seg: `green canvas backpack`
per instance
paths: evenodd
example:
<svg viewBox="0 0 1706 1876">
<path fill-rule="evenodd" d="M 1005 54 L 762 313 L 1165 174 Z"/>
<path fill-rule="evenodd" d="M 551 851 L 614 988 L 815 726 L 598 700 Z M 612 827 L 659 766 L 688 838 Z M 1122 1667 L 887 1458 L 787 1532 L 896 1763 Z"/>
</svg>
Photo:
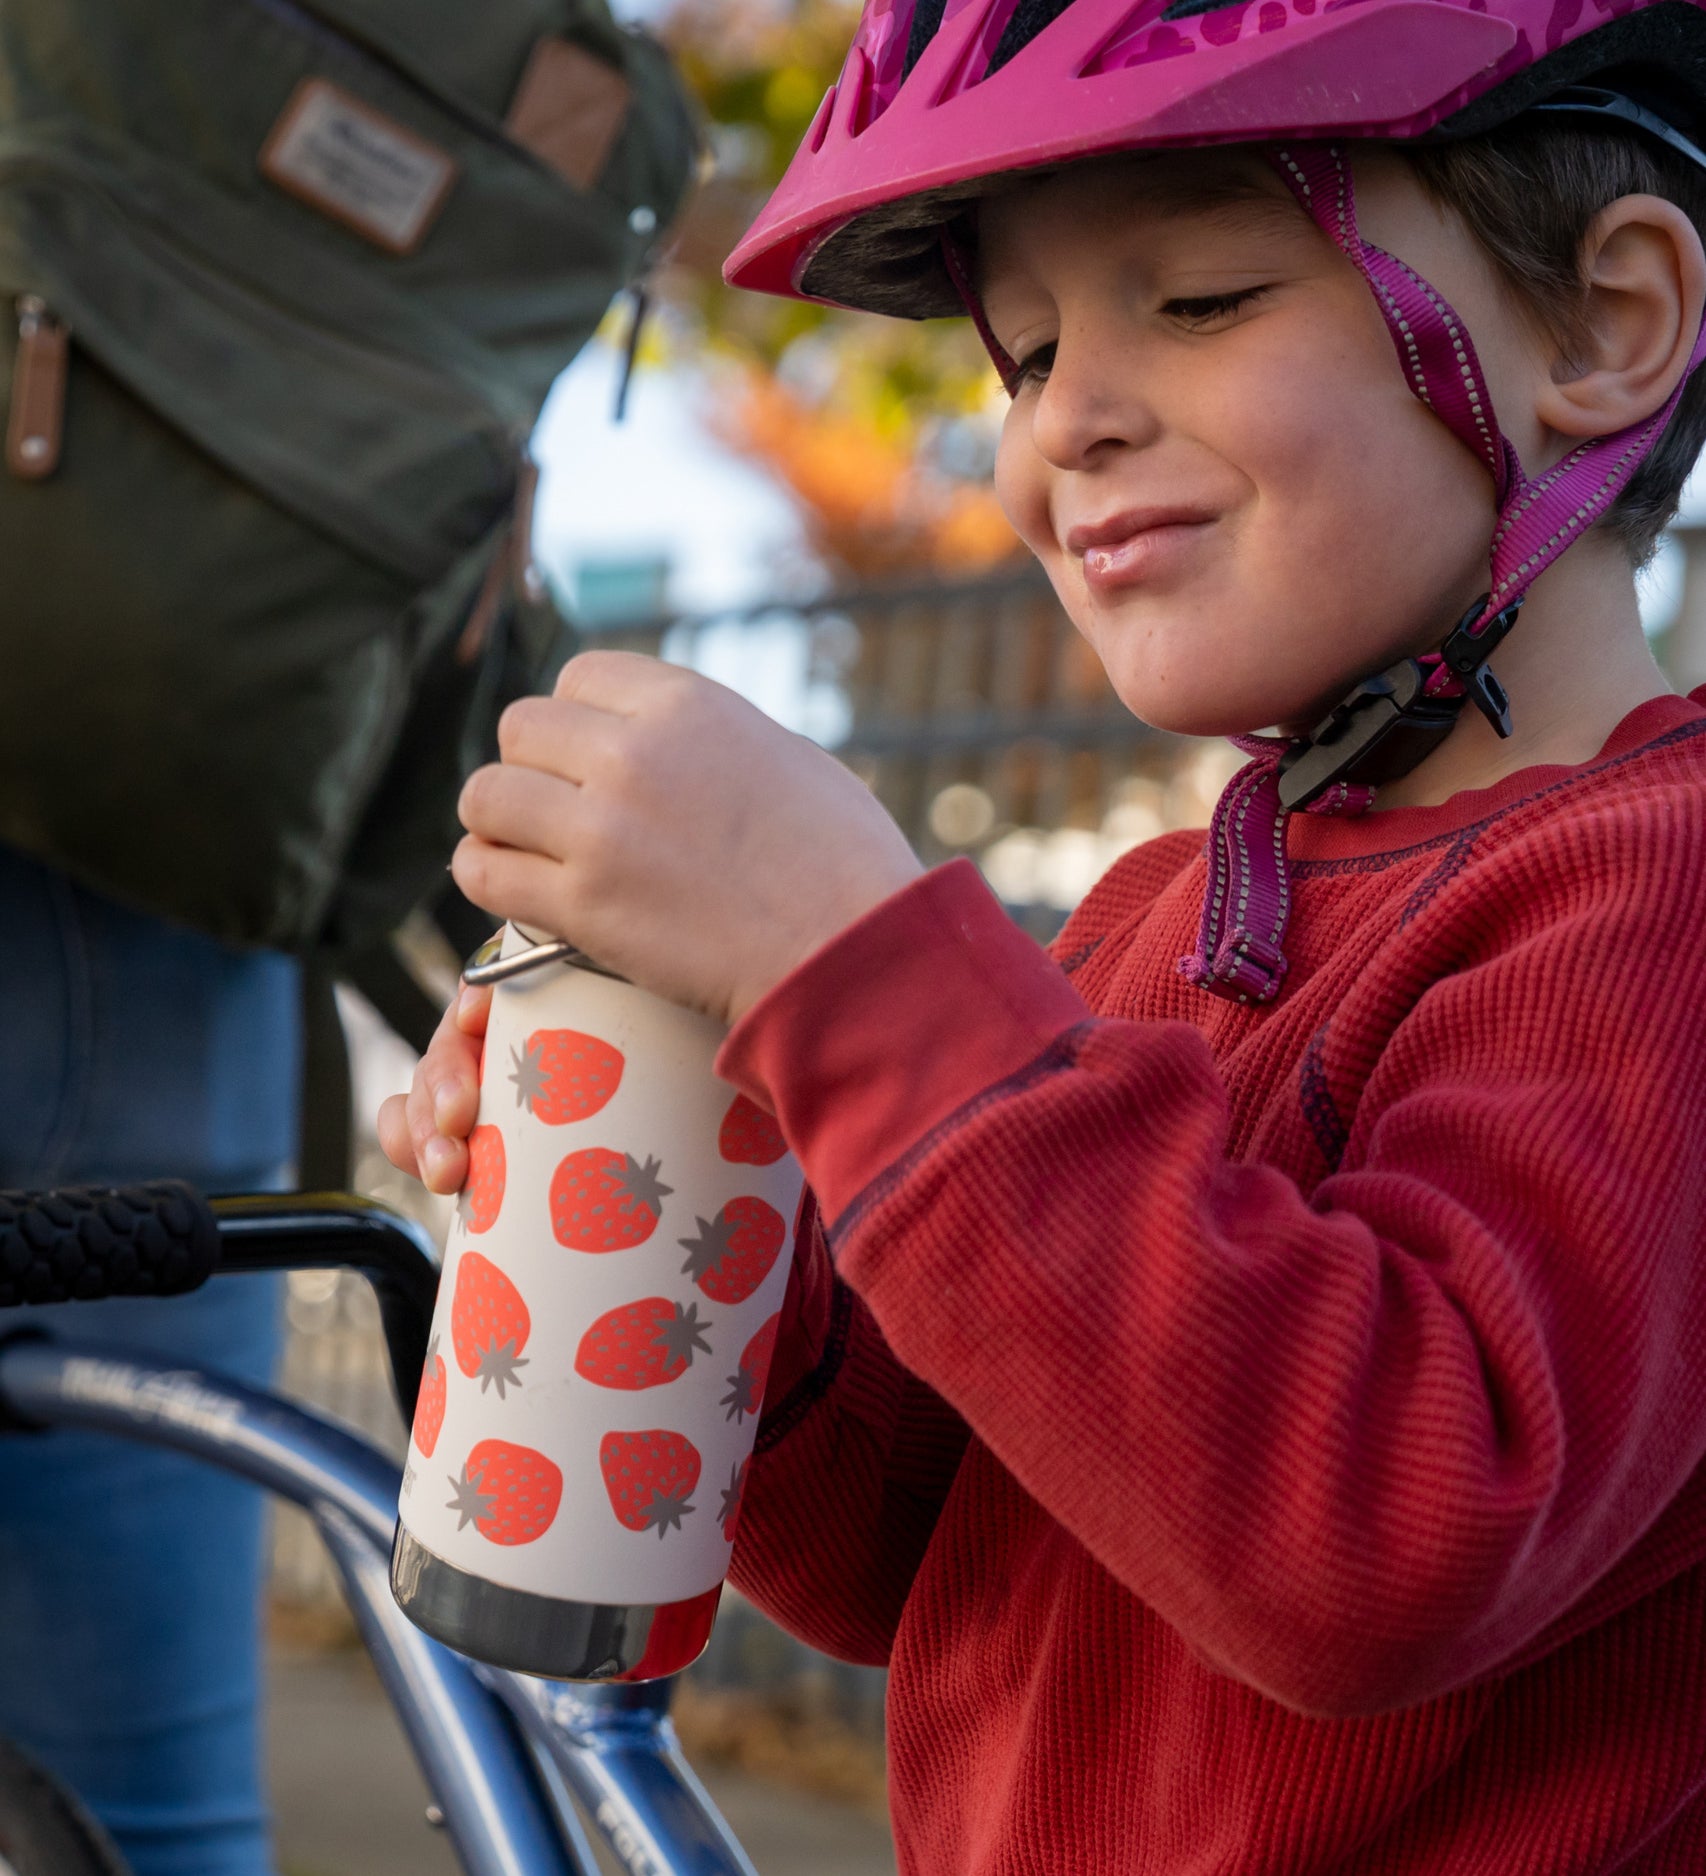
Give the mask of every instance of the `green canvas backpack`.
<svg viewBox="0 0 1706 1876">
<path fill-rule="evenodd" d="M 527 567 L 528 437 L 551 380 L 593 332 L 615 292 L 642 273 L 684 196 L 696 154 L 695 119 L 664 52 L 590 0 L 97 0 L 6 0 L 0 11 L 0 636 L 0 838 L 119 898 L 237 942 L 306 950 L 359 947 L 390 928 L 444 871 L 462 776 L 488 754 L 502 703 L 547 680 L 570 646 L 565 628 Z"/>
</svg>

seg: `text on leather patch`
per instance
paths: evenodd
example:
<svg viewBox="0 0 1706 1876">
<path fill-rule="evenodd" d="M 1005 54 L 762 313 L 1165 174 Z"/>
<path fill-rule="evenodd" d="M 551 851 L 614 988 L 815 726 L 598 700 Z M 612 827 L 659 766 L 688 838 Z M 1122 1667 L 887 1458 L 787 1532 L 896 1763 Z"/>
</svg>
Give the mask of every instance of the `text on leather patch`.
<svg viewBox="0 0 1706 1876">
<path fill-rule="evenodd" d="M 259 160 L 263 173 L 278 186 L 390 252 L 401 254 L 413 251 L 429 228 L 456 176 L 458 165 L 450 154 L 324 78 L 308 78 L 298 86 L 265 143 Z"/>
</svg>

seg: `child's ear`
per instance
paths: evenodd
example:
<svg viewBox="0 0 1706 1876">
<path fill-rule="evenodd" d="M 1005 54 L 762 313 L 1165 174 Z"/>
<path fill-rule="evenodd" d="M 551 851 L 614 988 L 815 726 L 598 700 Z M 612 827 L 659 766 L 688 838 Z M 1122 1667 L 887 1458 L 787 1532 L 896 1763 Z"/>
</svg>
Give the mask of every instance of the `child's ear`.
<svg viewBox="0 0 1706 1876">
<path fill-rule="evenodd" d="M 1559 362 L 1540 394 L 1535 413 L 1556 435 L 1572 440 L 1615 434 L 1660 410 L 1682 378 L 1699 333 L 1706 302 L 1706 252 L 1691 220 L 1681 208 L 1659 197 L 1643 194 L 1620 197 L 1596 215 L 1584 238 L 1582 256 L 1588 296 L 1574 357 Z"/>
</svg>

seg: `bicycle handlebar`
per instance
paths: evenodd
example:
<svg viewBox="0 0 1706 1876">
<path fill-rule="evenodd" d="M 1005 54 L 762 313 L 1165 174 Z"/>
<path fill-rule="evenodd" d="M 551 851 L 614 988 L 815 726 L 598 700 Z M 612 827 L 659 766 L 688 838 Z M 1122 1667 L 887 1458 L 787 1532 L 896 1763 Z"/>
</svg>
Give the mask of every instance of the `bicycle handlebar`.
<svg viewBox="0 0 1706 1876">
<path fill-rule="evenodd" d="M 128 1295 L 168 1296 L 196 1289 L 221 1263 L 218 1226 L 205 1199 L 194 1188 L 176 1181 L 118 1188 L 69 1188 L 40 1193 L 0 1192 L 0 1305 L 42 1304 Z"/>
<path fill-rule="evenodd" d="M 169 1296 L 194 1290 L 216 1272 L 351 1267 L 368 1279 L 378 1301 L 396 1395 L 406 1423 L 411 1422 L 425 1359 L 438 1278 L 438 1254 L 424 1228 L 379 1204 L 348 1194 L 269 1194 L 209 1200 L 187 1182 L 161 1181 L 138 1186 L 0 1192 L 0 1306 L 91 1300 L 120 1296 Z"/>
</svg>

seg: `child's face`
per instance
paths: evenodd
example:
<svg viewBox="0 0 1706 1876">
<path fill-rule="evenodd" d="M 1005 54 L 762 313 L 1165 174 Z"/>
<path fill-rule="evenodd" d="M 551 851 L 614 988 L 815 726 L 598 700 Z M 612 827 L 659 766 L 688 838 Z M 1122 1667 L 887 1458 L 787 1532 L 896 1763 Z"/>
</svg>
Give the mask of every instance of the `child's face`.
<svg viewBox="0 0 1706 1876">
<path fill-rule="evenodd" d="M 1495 503 L 1489 473 L 1409 391 L 1367 285 L 1254 153 L 1225 150 L 1081 165 L 984 203 L 979 215 L 980 289 L 992 329 L 1026 374 L 1005 422 L 995 480 L 1004 507 L 1134 714 L 1156 726 L 1199 735 L 1311 723 L 1364 674 L 1434 646 L 1485 587 Z M 1502 424 L 1532 469 L 1545 446 L 1528 394 L 1547 366 L 1469 235 L 1435 207 L 1392 153 L 1368 150 L 1357 159 L 1358 210 L 1365 237 L 1409 262 L 1459 309 L 1474 336 Z"/>
</svg>

